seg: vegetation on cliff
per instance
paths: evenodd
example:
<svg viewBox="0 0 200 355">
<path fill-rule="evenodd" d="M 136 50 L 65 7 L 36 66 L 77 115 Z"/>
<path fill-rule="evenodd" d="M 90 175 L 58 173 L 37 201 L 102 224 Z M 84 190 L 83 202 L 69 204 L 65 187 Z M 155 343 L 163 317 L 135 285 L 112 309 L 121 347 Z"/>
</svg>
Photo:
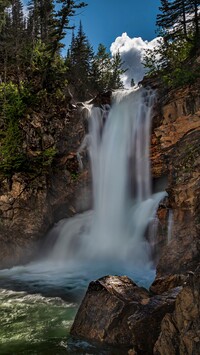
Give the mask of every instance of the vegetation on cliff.
<svg viewBox="0 0 200 355">
<path fill-rule="evenodd" d="M 34 154 L 27 151 L 26 136 L 22 121 L 26 121 L 33 112 L 44 117 L 51 117 L 53 111 L 55 115 L 67 115 L 68 110 L 67 106 L 71 99 L 70 89 L 76 100 L 85 100 L 90 98 L 100 91 L 114 89 L 122 87 L 122 83 L 120 79 L 121 69 L 121 60 L 119 55 L 113 58 L 106 52 L 106 48 L 101 44 L 96 55 L 94 52 L 83 30 L 81 22 L 76 36 L 72 33 L 72 41 L 66 56 L 63 55 L 63 40 L 73 27 L 70 22 L 79 10 L 85 7 L 86 3 L 76 0 L 44 0 L 30 0 L 28 7 L 28 12 L 25 13 L 22 0 L 2 0 L 0 7 L 0 126 L 1 130 L 0 141 L 0 175 L 9 176 L 18 171 L 33 172 L 34 169 L 44 171 L 49 167 L 57 151 L 53 143 L 46 147 L 38 146 Z"/>
<path fill-rule="evenodd" d="M 195 61 L 199 53 L 200 39 L 199 10 L 200 0 L 161 0 L 160 12 L 157 16 L 157 21 L 158 33 L 161 37 L 159 46 L 152 50 L 147 50 L 145 61 L 145 65 L 148 69 L 148 76 L 158 75 L 168 87 L 179 87 L 184 85 L 193 83 L 200 75 L 199 63 Z"/>
</svg>

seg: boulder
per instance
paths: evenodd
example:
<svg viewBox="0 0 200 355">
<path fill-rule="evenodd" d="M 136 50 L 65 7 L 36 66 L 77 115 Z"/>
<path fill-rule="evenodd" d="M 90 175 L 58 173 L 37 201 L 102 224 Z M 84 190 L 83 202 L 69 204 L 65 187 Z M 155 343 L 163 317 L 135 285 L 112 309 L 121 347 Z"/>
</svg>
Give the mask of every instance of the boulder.
<svg viewBox="0 0 200 355">
<path fill-rule="evenodd" d="M 137 308 L 140 303 L 144 302 L 148 302 L 149 296 L 148 291 L 143 288 L 138 287 L 132 280 L 125 276 L 106 276 L 98 280 L 90 283 L 84 299 L 79 309 L 71 329 L 71 334 L 80 337 L 101 342 L 103 342 L 114 345 L 119 344 L 127 345 L 131 343 L 131 339 L 132 335 L 128 323 L 128 318 Z"/>
<path fill-rule="evenodd" d="M 71 335 L 82 338 L 112 345 L 127 346 L 132 347 L 136 353 L 151 354 L 154 344 L 158 337 L 160 332 L 160 325 L 162 320 L 166 313 L 173 312 L 176 297 L 182 288 L 176 288 L 162 295 L 150 297 L 149 293 L 146 289 L 139 287 L 131 280 L 125 276 L 106 276 L 98 280 L 90 283 L 89 287 L 75 318 L 71 331 Z"/>
</svg>

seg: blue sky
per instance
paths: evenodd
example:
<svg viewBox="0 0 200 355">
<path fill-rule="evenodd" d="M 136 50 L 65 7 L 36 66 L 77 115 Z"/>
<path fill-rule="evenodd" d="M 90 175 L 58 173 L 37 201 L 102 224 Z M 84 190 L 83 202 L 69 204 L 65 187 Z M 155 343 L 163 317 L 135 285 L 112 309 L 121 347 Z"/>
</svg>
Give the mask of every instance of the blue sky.
<svg viewBox="0 0 200 355">
<path fill-rule="evenodd" d="M 93 47 L 96 53 L 98 44 L 102 43 L 106 46 L 108 51 L 111 50 L 111 54 L 114 55 L 118 52 L 120 53 L 126 73 L 123 76 L 124 86 L 129 87 L 132 79 L 137 83 L 142 79 L 145 73 L 145 69 L 143 63 L 146 49 L 152 49 L 158 45 L 159 38 L 156 38 L 156 16 L 159 12 L 160 0 L 85 0 L 88 6 L 77 11 L 77 15 L 71 19 L 71 25 L 75 25 L 78 28 L 80 20 L 82 21 L 83 29 L 90 43 Z M 72 32 L 69 31 L 64 41 L 66 47 L 62 52 L 63 57 L 67 53 L 67 49 L 71 41 Z M 26 5 L 29 0 L 23 0 Z"/>
<path fill-rule="evenodd" d="M 159 38 L 156 38 L 156 16 L 159 12 L 160 0 L 84 0 L 89 5 L 85 8 L 80 10 L 78 15 L 72 19 L 72 25 L 79 26 L 80 19 L 81 19 L 84 31 L 95 51 L 96 52 L 99 43 L 103 43 L 107 48 L 108 52 L 110 49 L 113 56 L 119 51 L 123 62 L 123 66 L 126 71 L 122 78 L 125 87 L 129 87 L 133 78 L 135 83 L 141 82 L 146 70 L 143 64 L 145 54 L 147 49 L 152 49 L 158 45 Z M 71 41 L 71 33 L 68 33 L 65 42 L 67 48 Z M 63 54 L 64 56 L 67 50 L 63 50 Z"/>
<path fill-rule="evenodd" d="M 91 44 L 94 48 L 95 51 L 99 43 L 102 43 L 109 49 L 113 41 L 114 42 L 116 37 L 121 36 L 123 32 L 127 32 L 128 36 L 132 38 L 135 37 L 141 37 L 145 40 L 151 40 L 156 36 L 155 31 L 156 30 L 155 26 L 156 16 L 158 12 L 158 8 L 160 4 L 160 0 L 85 0 L 88 5 L 86 8 L 79 10 L 80 14 L 72 19 L 72 24 L 78 25 L 81 18 L 84 30 Z M 71 33 L 69 33 L 66 40 L 66 44 L 70 43 L 71 37 Z"/>
</svg>

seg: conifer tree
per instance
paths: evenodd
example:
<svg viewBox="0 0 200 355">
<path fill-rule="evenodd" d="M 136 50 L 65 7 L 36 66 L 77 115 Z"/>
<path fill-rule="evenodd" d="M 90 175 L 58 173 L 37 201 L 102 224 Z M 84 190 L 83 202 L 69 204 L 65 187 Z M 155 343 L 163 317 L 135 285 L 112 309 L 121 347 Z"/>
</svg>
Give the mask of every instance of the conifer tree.
<svg viewBox="0 0 200 355">
<path fill-rule="evenodd" d="M 11 0 L 1 0 L 0 5 L 0 32 L 4 23 L 5 25 L 5 20 L 6 8 L 8 8 L 11 4 Z"/>
<path fill-rule="evenodd" d="M 9 71 L 11 72 L 15 82 L 18 84 L 18 88 L 20 89 L 20 83 L 22 72 L 21 68 L 23 64 L 23 54 L 24 44 L 25 24 L 23 10 L 23 6 L 21 0 L 11 0 L 10 2 L 6 2 L 9 6 L 9 11 L 6 10 L 6 5 L 4 8 L 4 21 L 3 21 L 0 33 L 0 45 L 1 43 L 0 53 L 1 63 L 3 63 L 2 72 L 1 76 L 5 79 L 3 80 L 6 81 L 8 68 L 9 66 Z"/>
<path fill-rule="evenodd" d="M 122 68 L 122 62 L 121 57 L 119 52 L 117 52 L 113 57 L 111 60 L 111 65 L 112 65 L 110 82 L 109 83 L 110 89 L 118 89 L 123 88 L 123 84 L 121 79 L 121 75 L 127 71 L 123 69 Z"/>
<path fill-rule="evenodd" d="M 0 33 L 0 80 L 6 82 L 7 80 L 7 75 L 8 67 L 11 57 L 12 50 L 11 37 L 11 16 L 10 12 L 7 12 L 5 6 L 3 14 L 3 19 L 1 28 Z"/>
<path fill-rule="evenodd" d="M 173 40 L 177 38 L 181 38 L 185 39 L 189 41 L 191 40 L 191 33 L 195 34 L 195 37 L 198 37 L 199 29 L 199 12 L 200 0 L 175 0 L 171 1 L 167 0 L 161 0 L 160 12 L 157 16 L 157 20 L 156 24 L 160 30 L 160 34 L 164 36 L 166 40 Z M 196 26 L 192 26 L 193 23 Z"/>
<path fill-rule="evenodd" d="M 106 48 L 103 44 L 99 44 L 97 53 L 94 57 L 93 64 L 93 85 L 96 90 L 101 92 L 102 91 L 114 89 L 118 89 L 123 87 L 123 84 L 121 80 L 121 75 L 126 71 L 122 69 L 122 63 L 119 51 L 112 59 L 109 53 L 107 53 Z"/>
<path fill-rule="evenodd" d="M 164 35 L 166 39 L 173 39 L 178 37 L 182 37 L 186 38 L 188 37 L 187 26 L 186 14 L 188 10 L 187 5 L 187 0 L 177 0 L 171 1 L 165 0 L 161 0 L 161 6 L 159 9 L 162 13 L 157 15 L 157 25 L 161 30 L 161 35 Z"/>
<path fill-rule="evenodd" d="M 28 20 L 28 32 L 31 37 L 33 40 L 40 39 L 43 43 L 47 43 L 48 41 L 54 26 L 54 5 L 53 0 L 30 0 L 28 6 L 29 13 Z"/>
<path fill-rule="evenodd" d="M 106 48 L 103 44 L 99 43 L 98 50 L 94 58 L 92 67 L 94 80 L 93 82 L 94 88 L 95 89 L 100 92 L 108 89 L 111 75 L 111 72 L 112 68 L 110 55 L 106 52 Z"/>
<path fill-rule="evenodd" d="M 59 53 L 60 49 L 64 47 L 62 41 L 65 36 L 68 29 L 73 29 L 70 25 L 71 16 L 72 18 L 76 14 L 76 10 L 86 6 L 86 3 L 82 2 L 78 0 L 56 0 L 56 4 L 60 6 L 54 16 L 55 20 L 54 21 L 54 28 L 50 35 L 47 47 L 48 55 L 48 59 L 46 64 L 46 68 L 43 73 L 42 84 L 43 88 L 48 86 L 47 80 L 48 82 L 48 74 L 50 74 L 52 64 L 55 58 Z"/>
<path fill-rule="evenodd" d="M 82 24 L 80 21 L 78 32 L 76 37 L 73 32 L 72 39 L 70 48 L 67 59 L 68 69 L 69 67 L 68 76 L 69 80 L 76 89 L 76 92 L 80 100 L 84 100 L 87 96 L 90 89 L 91 67 L 93 56 L 93 50 L 90 44 L 86 35 L 83 30 Z"/>
</svg>

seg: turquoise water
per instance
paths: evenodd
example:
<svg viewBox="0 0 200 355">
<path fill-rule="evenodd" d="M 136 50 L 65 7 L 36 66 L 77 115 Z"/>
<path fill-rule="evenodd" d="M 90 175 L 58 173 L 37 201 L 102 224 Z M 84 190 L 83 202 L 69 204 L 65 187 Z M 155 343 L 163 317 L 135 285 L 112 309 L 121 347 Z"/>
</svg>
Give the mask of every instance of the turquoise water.
<svg viewBox="0 0 200 355">
<path fill-rule="evenodd" d="M 66 354 L 67 341 L 69 337 L 69 330 L 71 325 L 77 308 L 76 304 L 65 302 L 59 298 L 55 298 L 44 297 L 39 294 L 32 295 L 25 292 L 8 291 L 4 289 L 0 289 L 0 354 Z"/>
<path fill-rule="evenodd" d="M 127 354 L 126 349 L 100 348 L 98 344 L 91 344 L 79 339 L 74 339 L 69 336 L 70 329 L 77 310 L 87 288 L 89 281 L 93 280 L 106 274 L 106 270 L 102 268 L 85 269 L 87 268 L 72 271 L 68 265 L 57 268 L 53 265 L 45 263 L 35 263 L 24 266 L 16 267 L 11 270 L 0 270 L 0 355 L 50 355 L 69 354 L 74 355 L 78 354 L 121 355 Z M 138 270 L 131 275 L 134 280 L 144 286 L 148 286 L 151 282 L 154 276 L 154 271 Z M 110 274 L 115 274 L 114 269 L 110 269 Z"/>
</svg>

